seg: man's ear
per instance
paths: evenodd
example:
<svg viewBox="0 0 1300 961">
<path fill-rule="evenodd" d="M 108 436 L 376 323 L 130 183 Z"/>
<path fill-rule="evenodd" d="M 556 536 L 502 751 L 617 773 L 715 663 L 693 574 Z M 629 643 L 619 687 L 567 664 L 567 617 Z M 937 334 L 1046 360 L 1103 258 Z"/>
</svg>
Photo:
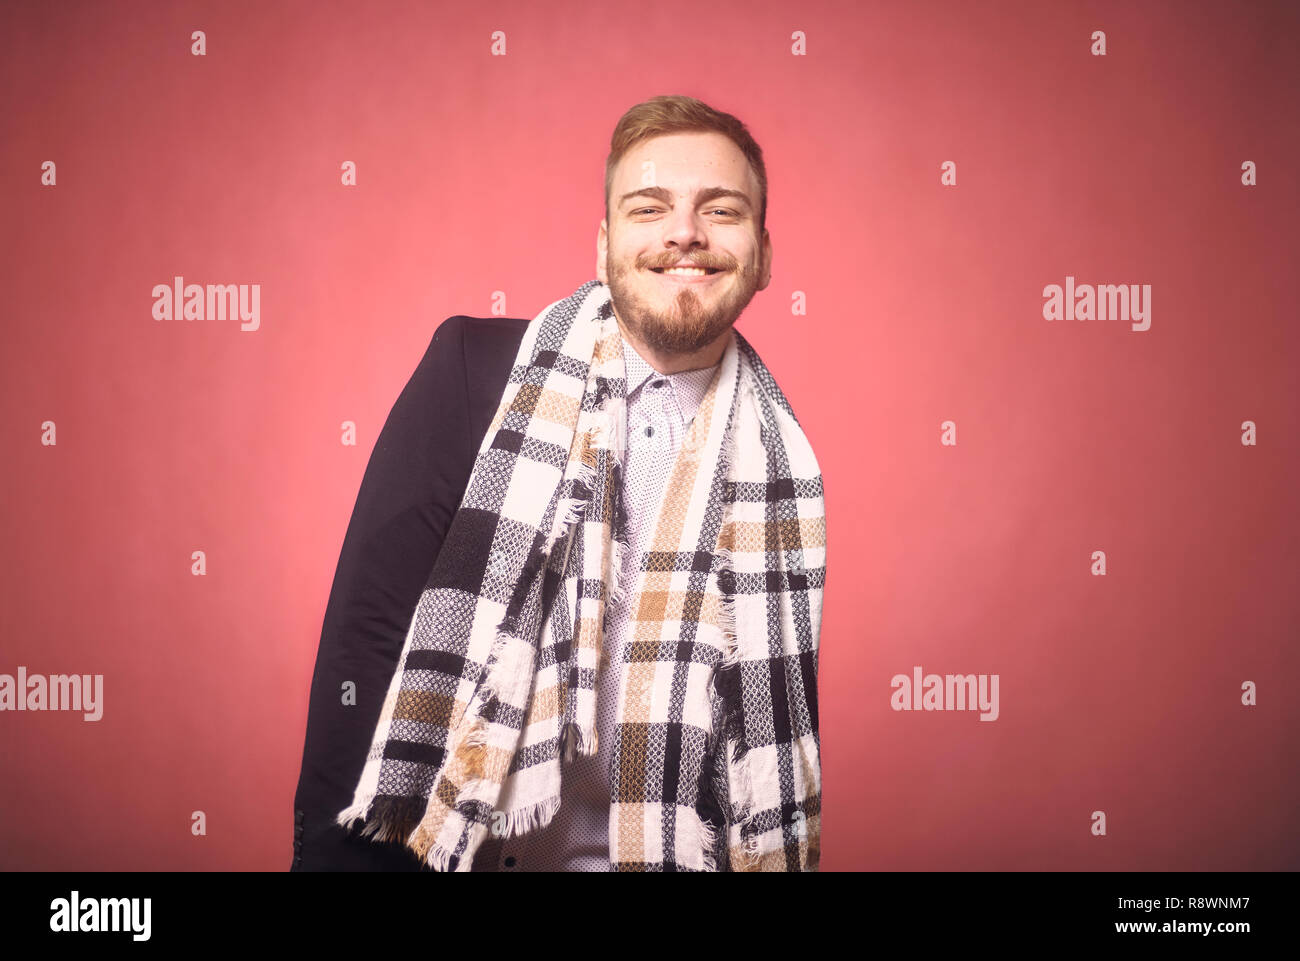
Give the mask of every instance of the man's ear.
<svg viewBox="0 0 1300 961">
<path fill-rule="evenodd" d="M 606 261 L 608 244 L 607 221 L 603 218 L 598 229 L 596 272 L 597 279 L 602 283 L 608 285 L 608 280 L 606 269 Z"/>
<path fill-rule="evenodd" d="M 769 284 L 771 276 L 771 265 L 773 253 L 771 239 L 768 231 L 765 227 L 763 231 L 762 254 L 762 269 L 758 286 L 759 291 L 765 289 Z"/>
</svg>

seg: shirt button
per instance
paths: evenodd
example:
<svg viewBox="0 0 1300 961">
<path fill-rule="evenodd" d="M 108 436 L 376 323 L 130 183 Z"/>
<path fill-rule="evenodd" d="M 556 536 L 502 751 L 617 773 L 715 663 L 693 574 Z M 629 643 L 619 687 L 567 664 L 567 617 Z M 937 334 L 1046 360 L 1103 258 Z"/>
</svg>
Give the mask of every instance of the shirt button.
<svg viewBox="0 0 1300 961">
<path fill-rule="evenodd" d="M 657 388 L 664 386 L 665 382 L 663 379 L 659 379 L 652 382 L 652 386 Z"/>
<path fill-rule="evenodd" d="M 647 426 L 645 429 L 645 433 L 647 437 L 653 436 L 653 427 Z"/>
</svg>

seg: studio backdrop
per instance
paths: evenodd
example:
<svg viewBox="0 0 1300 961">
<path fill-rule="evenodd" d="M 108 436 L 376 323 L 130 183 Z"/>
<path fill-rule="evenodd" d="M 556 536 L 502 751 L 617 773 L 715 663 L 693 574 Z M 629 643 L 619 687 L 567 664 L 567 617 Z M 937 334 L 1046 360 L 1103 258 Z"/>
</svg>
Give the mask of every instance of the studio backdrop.
<svg viewBox="0 0 1300 961">
<path fill-rule="evenodd" d="M 821 869 L 1168 870 L 1300 868 L 1300 704 L 1291 689 L 1300 669 L 1297 361 L 1297 8 L 1294 3 L 739 2 L 677 8 L 635 2 L 355 3 L 305 2 L 7 2 L 0 10 L 0 178 L 4 274 L 0 662 L 0 866 L 7 869 L 287 869 L 313 664 L 339 549 L 375 439 L 440 323 L 452 316 L 529 318 L 594 276 L 610 132 L 626 109 L 659 94 L 688 94 L 742 119 L 765 152 L 773 276 L 736 323 L 777 377 L 816 452 L 826 483 L 827 559 L 818 689 L 823 776 Z"/>
</svg>

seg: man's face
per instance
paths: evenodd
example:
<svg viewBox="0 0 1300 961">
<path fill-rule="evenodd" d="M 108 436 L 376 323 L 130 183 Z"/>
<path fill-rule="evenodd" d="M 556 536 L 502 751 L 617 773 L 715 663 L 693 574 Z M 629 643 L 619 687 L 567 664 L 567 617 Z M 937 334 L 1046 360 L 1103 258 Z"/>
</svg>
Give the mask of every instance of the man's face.
<svg viewBox="0 0 1300 961">
<path fill-rule="evenodd" d="M 619 321 L 650 348 L 664 355 L 688 354 L 705 347 L 730 328 L 757 291 L 770 282 L 771 242 L 766 229 L 759 236 L 759 184 L 742 152 L 727 136 L 709 131 L 663 135 L 640 143 L 626 153 L 615 169 L 609 200 L 608 221 L 602 219 L 598 237 L 597 278 L 610 288 L 613 309 Z M 710 269 L 708 274 L 669 274 L 663 269 L 687 263 Z"/>
</svg>

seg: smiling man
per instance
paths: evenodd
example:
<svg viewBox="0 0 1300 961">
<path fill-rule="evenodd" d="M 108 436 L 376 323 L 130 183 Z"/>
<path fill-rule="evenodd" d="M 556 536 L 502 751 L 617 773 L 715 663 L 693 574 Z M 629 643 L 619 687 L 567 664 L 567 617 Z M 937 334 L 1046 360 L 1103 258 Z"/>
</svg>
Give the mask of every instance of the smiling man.
<svg viewBox="0 0 1300 961">
<path fill-rule="evenodd" d="M 608 286 L 621 333 L 662 374 L 712 366 L 720 359 L 733 324 L 757 291 L 768 287 L 773 246 L 765 226 L 766 178 L 759 149 L 745 133 L 741 144 L 719 131 L 664 134 L 624 146 L 616 133 L 613 152 L 621 155 L 607 170 L 607 213 L 598 235 L 597 277 Z M 630 123 L 620 139 L 629 140 L 642 132 Z M 651 176 L 658 182 L 650 186 L 641 182 Z"/>
<path fill-rule="evenodd" d="M 690 97 L 670 96 L 639 103 L 619 119 L 606 166 L 606 214 L 597 236 L 596 278 L 528 320 L 452 318 L 442 325 L 377 441 L 341 554 L 317 661 L 296 810 L 294 869 L 710 871 L 813 871 L 819 865 L 821 788 L 816 676 L 827 543 L 822 480 L 814 453 L 770 371 L 733 325 L 771 278 L 772 243 L 765 225 L 767 186 L 761 151 L 741 122 Z M 337 702 L 352 682 L 356 704 Z"/>
</svg>

